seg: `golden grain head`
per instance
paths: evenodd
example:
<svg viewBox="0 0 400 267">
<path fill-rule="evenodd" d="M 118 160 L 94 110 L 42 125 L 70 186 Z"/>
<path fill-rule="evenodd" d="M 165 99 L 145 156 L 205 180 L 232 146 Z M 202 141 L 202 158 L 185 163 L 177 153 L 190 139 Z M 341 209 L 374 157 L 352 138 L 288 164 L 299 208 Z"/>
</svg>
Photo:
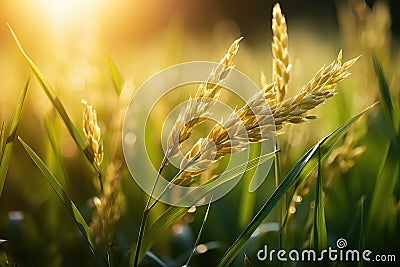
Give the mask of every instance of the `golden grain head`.
<svg viewBox="0 0 400 267">
<path fill-rule="evenodd" d="M 285 98 L 290 77 L 291 65 L 289 62 L 288 39 L 286 20 L 284 16 L 281 11 L 279 4 L 278 3 L 273 7 L 272 29 L 273 33 L 272 50 L 273 59 L 272 62 L 273 66 L 272 71 L 272 78 L 276 85 L 277 86 L 273 89 L 277 90 L 275 96 L 277 101 L 281 101 Z"/>
<path fill-rule="evenodd" d="M 306 114 L 308 111 L 312 110 L 319 105 L 325 102 L 329 98 L 336 94 L 335 88 L 338 83 L 350 75 L 349 69 L 356 63 L 359 57 L 354 58 L 342 63 L 342 50 L 340 50 L 336 60 L 330 64 L 319 69 L 315 75 L 306 85 L 302 87 L 298 94 L 293 97 L 280 102 L 276 107 L 270 107 L 274 116 L 277 130 L 280 130 L 284 124 L 291 123 L 301 123 L 308 120 L 316 118 L 318 116 Z"/>
<path fill-rule="evenodd" d="M 101 139 L 101 131 L 97 121 L 97 117 L 96 110 L 83 98 L 81 101 L 84 107 L 83 110 L 83 130 L 85 137 L 86 143 L 93 154 L 95 161 L 99 166 L 102 162 L 104 154 L 103 149 L 103 143 Z"/>
<path fill-rule="evenodd" d="M 181 170 L 185 170 L 180 179 L 182 183 L 190 181 L 191 183 L 193 177 L 201 173 L 203 168 L 208 168 L 209 165 L 226 155 L 235 153 L 244 150 L 249 143 L 263 141 L 269 138 L 278 131 L 286 124 L 298 124 L 318 117 L 306 113 L 324 102 L 335 94 L 334 90 L 337 83 L 350 75 L 349 68 L 354 65 L 358 58 L 351 59 L 342 64 L 342 51 L 340 51 L 336 60 L 326 67 L 321 68 L 317 73 L 300 91 L 297 95 L 282 102 L 278 102 L 273 97 L 275 93 L 273 87 L 280 86 L 275 83 L 264 85 L 263 89 L 251 97 L 241 109 L 232 113 L 228 120 L 221 124 L 218 124 L 211 130 L 206 139 L 199 140 L 193 148 L 187 153 L 182 161 Z M 215 144 L 216 152 L 210 150 L 209 142 Z M 191 171 L 186 171 L 187 166 L 195 167 Z M 209 157 L 212 154 L 214 158 Z"/>
<path fill-rule="evenodd" d="M 215 69 L 213 69 L 206 82 L 201 83 L 194 98 L 191 97 L 188 101 L 185 110 L 181 113 L 180 113 L 177 120 L 173 126 L 170 134 L 167 140 L 167 149 L 164 157 L 168 159 L 177 155 L 179 151 L 181 144 L 190 137 L 194 127 L 203 122 L 209 114 L 208 111 L 211 106 L 214 105 L 218 98 L 222 89 L 222 85 L 233 67 L 233 61 L 237 53 L 239 47 L 239 43 L 242 38 L 239 38 L 233 42 L 228 51 L 220 61 L 220 62 Z"/>
<path fill-rule="evenodd" d="M 260 91 L 253 95 L 241 109 L 232 112 L 226 121 L 214 126 L 206 138 L 199 139 L 190 151 L 186 154 L 181 163 L 180 169 L 184 171 L 180 177 L 175 181 L 184 184 L 193 181 L 193 177 L 200 174 L 221 158 L 227 155 L 237 153 L 243 151 L 251 143 L 264 141 L 270 138 L 275 132 L 274 120 L 271 113 L 268 108 L 269 98 L 264 97 L 272 95 L 269 93 L 275 84 L 270 84 Z"/>
<path fill-rule="evenodd" d="M 224 123 L 215 125 L 206 138 L 198 140 L 194 147 L 184 156 L 180 168 L 183 173 L 178 180 L 182 183 L 193 180 L 193 177 L 203 172 L 203 168 L 207 168 L 214 162 L 226 155 L 242 151 L 250 143 L 263 141 L 275 134 L 286 124 L 298 124 L 318 117 L 306 113 L 323 103 L 335 94 L 335 85 L 350 75 L 349 69 L 354 65 L 358 57 L 342 63 L 343 55 L 341 49 L 336 60 L 329 65 L 320 69 L 315 75 L 294 97 L 284 100 L 289 82 L 291 66 L 289 62 L 287 28 L 286 21 L 278 3 L 273 8 L 272 28 L 273 34 L 272 50 L 273 54 L 273 82 L 268 85 L 265 75 L 261 71 L 261 78 L 262 90 L 250 98 L 246 105 L 237 111 L 234 111 Z M 233 61 L 231 60 L 237 52 L 239 39 L 232 44 L 227 53 L 218 66 L 211 74 L 206 82 L 201 85 L 195 97 L 200 99 L 205 96 L 219 96 L 218 85 L 218 78 L 225 77 L 224 72 L 228 71 Z M 170 136 L 187 137 L 191 134 L 176 134 L 173 130 Z M 192 130 L 197 121 L 195 120 L 188 124 L 187 129 Z M 176 139 L 175 143 L 169 140 L 170 145 L 179 144 L 184 138 Z M 197 101 L 189 107 L 196 111 L 197 104 L 203 101 Z M 175 124 L 185 127 L 185 122 Z M 187 110 L 187 114 L 196 114 L 192 111 Z M 212 149 L 209 143 L 213 144 Z"/>
</svg>

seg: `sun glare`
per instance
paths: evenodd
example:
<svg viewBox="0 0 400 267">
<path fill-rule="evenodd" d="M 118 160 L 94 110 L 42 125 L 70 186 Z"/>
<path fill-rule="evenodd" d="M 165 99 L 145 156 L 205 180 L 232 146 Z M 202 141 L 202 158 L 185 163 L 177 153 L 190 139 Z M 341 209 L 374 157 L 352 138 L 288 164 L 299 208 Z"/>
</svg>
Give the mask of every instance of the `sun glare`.
<svg viewBox="0 0 400 267">
<path fill-rule="evenodd" d="M 103 1 L 101 0 L 40 0 L 36 2 L 36 7 L 42 11 L 45 16 L 46 14 L 52 24 L 56 24 L 53 26 L 60 28 L 64 27 L 68 24 L 80 23 L 80 21 L 89 19 L 96 16 L 99 11 Z"/>
</svg>

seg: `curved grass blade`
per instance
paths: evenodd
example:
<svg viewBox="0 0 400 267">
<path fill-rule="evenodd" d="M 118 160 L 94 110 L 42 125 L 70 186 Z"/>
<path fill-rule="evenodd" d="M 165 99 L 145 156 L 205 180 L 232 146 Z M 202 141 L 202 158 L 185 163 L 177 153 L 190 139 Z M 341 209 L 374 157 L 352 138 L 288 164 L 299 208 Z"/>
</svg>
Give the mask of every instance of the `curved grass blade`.
<svg viewBox="0 0 400 267">
<path fill-rule="evenodd" d="M 27 145 L 22 139 L 23 138 L 18 137 L 18 139 L 21 143 L 28 154 L 45 177 L 47 181 L 51 186 L 63 203 L 67 210 L 70 215 L 78 227 L 80 231 L 84 237 L 92 253 L 94 253 L 94 248 L 90 236 L 89 232 L 89 228 L 87 224 L 82 215 L 71 199 L 68 195 L 64 190 L 62 186 L 56 178 L 50 171 L 44 163 L 40 158 L 34 151 L 34 150 Z"/>
<path fill-rule="evenodd" d="M 77 145 L 80 150 L 84 153 L 86 157 L 91 163 L 99 175 L 100 178 L 102 173 L 100 166 L 95 162 L 94 157 L 86 145 L 84 140 L 70 118 L 65 108 L 60 100 L 56 95 L 52 87 L 46 80 L 36 65 L 29 57 L 24 50 L 16 35 L 12 29 L 10 25 L 7 25 L 20 51 L 28 63 L 41 87 L 63 120 L 71 136 Z"/>
<path fill-rule="evenodd" d="M 323 180 L 321 169 L 321 158 L 320 149 L 318 149 L 318 172 L 316 190 L 316 197 L 315 202 L 314 217 L 310 241 L 311 248 L 313 248 L 318 251 L 321 251 L 327 247 L 327 234 L 326 227 L 325 214 L 323 196 Z"/>
<path fill-rule="evenodd" d="M 200 187 L 194 190 L 176 202 L 175 206 L 170 206 L 146 231 L 143 237 L 142 248 L 142 252 L 139 258 L 143 258 L 144 252 L 149 249 L 162 232 L 174 224 L 174 222 L 186 213 L 189 208 L 180 206 L 181 203 L 187 203 L 188 199 L 195 203 L 197 203 L 200 199 L 209 194 L 221 185 L 233 179 L 237 176 L 242 174 L 273 158 L 276 151 L 253 159 L 248 162 L 244 163 L 224 172 L 224 173 Z M 218 183 L 211 183 L 217 179 L 218 179 Z"/>
<path fill-rule="evenodd" d="M 63 157 L 60 150 L 60 146 L 57 139 L 56 134 L 54 123 L 54 112 L 52 112 L 52 117 L 45 117 L 45 125 L 48 142 L 49 140 L 50 150 L 48 156 L 49 161 L 46 162 L 49 169 L 53 170 L 54 173 L 59 179 L 62 184 L 66 184 L 68 180 L 67 177 L 67 172 L 65 168 L 65 165 L 63 161 Z M 50 168 L 54 166 L 54 169 Z"/>
<path fill-rule="evenodd" d="M 373 55 L 372 58 L 375 71 L 379 83 L 379 87 L 383 105 L 382 108 L 383 108 L 388 120 L 392 125 L 392 131 L 397 131 L 394 129 L 398 128 L 398 124 L 395 123 L 399 121 L 399 115 L 394 106 L 387 81 L 384 74 L 380 63 L 375 55 Z"/>
<path fill-rule="evenodd" d="M 253 214 L 256 200 L 256 194 L 250 189 L 254 189 L 250 186 L 255 178 L 253 178 L 256 169 L 252 169 L 244 173 L 242 178 L 245 184 L 243 187 L 241 197 L 239 211 L 240 209 L 238 221 L 240 226 L 244 227 L 251 218 Z M 260 143 L 253 143 L 250 147 L 250 160 L 260 154 L 261 148 Z"/>
<path fill-rule="evenodd" d="M 149 251 L 147 251 L 145 255 L 147 256 L 145 257 L 155 265 L 153 266 L 166 267 L 167 267 L 167 264 L 166 264 L 158 257 L 153 253 Z"/>
<path fill-rule="evenodd" d="M 400 110 L 394 106 L 392 95 L 391 97 L 390 89 L 384 74 L 380 63 L 375 55 L 371 58 L 373 59 L 373 63 L 375 71 L 379 84 L 379 88 L 382 101 L 381 107 L 385 116 L 386 121 L 386 125 L 382 126 L 389 129 L 389 131 L 386 131 L 390 140 L 392 148 L 397 155 L 397 157 L 400 157 L 400 145 L 399 130 Z"/>
<path fill-rule="evenodd" d="M 318 156 L 316 153 L 320 148 L 321 156 L 322 158 L 328 154 L 349 129 L 352 124 L 367 111 L 370 107 L 351 118 L 334 131 L 325 137 L 315 145 L 306 153 L 302 157 L 290 171 L 256 215 L 242 232 L 236 240 L 224 254 L 218 266 L 220 267 L 225 266 L 229 266 L 236 257 L 241 251 L 246 243 L 253 233 L 269 214 L 288 190 L 295 182 L 304 180 L 318 164 Z"/>
<path fill-rule="evenodd" d="M 181 267 L 188 267 L 191 259 L 196 251 L 196 248 L 200 241 L 201 235 L 204 228 L 204 226 L 207 220 L 211 204 L 212 200 L 212 198 L 211 198 L 207 208 L 206 212 L 204 216 L 203 221 L 198 234 L 192 251 L 186 263 Z"/>
<path fill-rule="evenodd" d="M 373 61 L 376 74 L 379 82 L 380 92 L 382 100 L 382 109 L 385 116 L 385 122 L 382 126 L 389 129 L 388 133 L 389 145 L 383 156 L 375 184 L 371 202 L 368 212 L 366 230 L 366 242 L 371 243 L 378 239 L 382 235 L 382 231 L 395 221 L 398 213 L 395 207 L 395 189 L 400 177 L 399 168 L 400 170 L 400 160 L 399 162 L 400 153 L 399 109 L 394 106 L 389 87 L 377 57 L 373 56 Z"/>
<path fill-rule="evenodd" d="M 20 94 L 16 109 L 12 120 L 10 126 L 7 137 L 5 140 L 4 148 L 1 146 L 2 152 L 0 166 L 0 196 L 1 196 L 5 181 L 11 156 L 12 149 L 16 134 L 16 131 L 18 126 L 23 105 L 29 84 L 29 78 Z M 4 135 L 4 125 L 3 123 L 2 132 L 2 140 Z"/>
<path fill-rule="evenodd" d="M 109 68 L 111 78 L 113 85 L 114 88 L 118 96 L 120 96 L 122 90 L 123 84 L 123 79 L 114 63 L 113 62 L 110 57 L 106 56 L 107 63 Z"/>
<path fill-rule="evenodd" d="M 304 181 L 307 176 L 312 172 L 317 165 L 317 163 L 318 163 L 316 158 L 313 159 L 313 164 L 305 167 L 303 175 L 301 175 L 299 179 L 295 182 L 294 189 L 287 198 L 288 199 L 292 199 L 294 195 L 297 191 L 299 187 Z M 378 104 L 378 102 L 372 105 L 350 119 L 339 127 L 336 131 L 340 129 L 342 126 L 346 126 L 345 132 L 341 132 L 341 136 L 344 136 L 347 132 L 353 123 L 363 114 Z M 322 158 L 329 154 L 333 148 L 333 146 L 328 149 L 328 150 L 323 146 L 324 147 L 320 147 L 321 151 Z M 286 210 L 287 211 L 284 219 L 283 226 L 287 223 L 289 207 L 287 207 Z M 349 125 L 345 125 L 349 123 L 351 123 Z"/>
</svg>

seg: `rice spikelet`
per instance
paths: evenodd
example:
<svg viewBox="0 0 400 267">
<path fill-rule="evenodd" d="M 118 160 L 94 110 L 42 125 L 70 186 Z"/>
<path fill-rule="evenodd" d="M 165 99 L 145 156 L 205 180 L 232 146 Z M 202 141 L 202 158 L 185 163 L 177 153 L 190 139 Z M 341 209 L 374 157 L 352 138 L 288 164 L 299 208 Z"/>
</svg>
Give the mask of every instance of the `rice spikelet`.
<svg viewBox="0 0 400 267">
<path fill-rule="evenodd" d="M 276 100 L 280 102 L 284 99 L 286 94 L 289 80 L 290 76 L 291 64 L 289 63 L 288 42 L 288 38 L 286 20 L 284 16 L 281 11 L 280 5 L 277 3 L 273 8 L 272 29 L 273 33 L 272 52 L 273 57 L 272 64 L 273 65 L 272 70 L 273 70 L 272 77 L 273 82 L 275 82 L 276 86 L 275 88 L 276 92 Z"/>
<path fill-rule="evenodd" d="M 186 184 L 191 182 L 193 177 L 201 173 L 210 166 L 213 162 L 217 161 L 224 156 L 229 154 L 233 154 L 244 150 L 249 143 L 256 142 L 260 142 L 268 139 L 275 131 L 275 129 L 272 115 L 268 108 L 268 99 L 273 95 L 270 92 L 275 84 L 270 85 L 261 90 L 251 97 L 243 107 L 237 111 L 233 111 L 226 121 L 220 124 L 216 124 L 212 129 L 206 138 L 201 138 L 185 156 L 181 162 L 180 169 L 184 171 L 180 177 L 175 182 L 179 184 Z"/>
<path fill-rule="evenodd" d="M 233 61 L 237 53 L 239 47 L 239 43 L 242 38 L 239 38 L 233 42 L 225 56 L 220 61 L 218 65 L 211 73 L 206 82 L 201 83 L 194 98 L 191 97 L 188 102 L 186 108 L 183 113 L 180 113 L 176 122 L 175 123 L 167 140 L 167 149 L 165 155 L 165 159 L 166 159 L 176 156 L 182 143 L 189 138 L 194 127 L 202 122 L 207 118 L 208 110 L 217 100 L 221 91 L 223 82 L 225 81 L 230 71 L 233 67 Z"/>
<path fill-rule="evenodd" d="M 295 124 L 304 122 L 308 120 L 318 118 L 314 115 L 309 115 L 306 113 L 324 102 L 335 94 L 335 85 L 350 75 L 349 70 L 359 58 L 357 57 L 342 63 L 342 51 L 340 51 L 336 60 L 331 63 L 330 65 L 322 67 L 310 81 L 304 86 L 302 88 L 297 95 L 282 102 L 274 106 L 270 107 L 272 111 L 275 121 L 276 129 L 280 130 L 284 124 L 291 123 Z"/>
<path fill-rule="evenodd" d="M 83 110 L 83 130 L 85 137 L 86 143 L 93 154 L 95 162 L 99 165 L 101 164 L 104 156 L 103 149 L 103 144 L 101 138 L 101 131 L 99 126 L 97 122 L 97 117 L 96 110 L 83 98 L 81 101 L 84 107 Z"/>
</svg>

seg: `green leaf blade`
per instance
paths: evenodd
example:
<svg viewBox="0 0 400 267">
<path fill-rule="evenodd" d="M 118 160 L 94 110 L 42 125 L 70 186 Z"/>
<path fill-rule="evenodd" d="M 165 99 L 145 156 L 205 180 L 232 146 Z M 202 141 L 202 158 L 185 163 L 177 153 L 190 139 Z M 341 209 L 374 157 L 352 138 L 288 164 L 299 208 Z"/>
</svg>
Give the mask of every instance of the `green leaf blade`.
<svg viewBox="0 0 400 267">
<path fill-rule="evenodd" d="M 70 118 L 66 110 L 61 101 L 54 92 L 54 90 L 44 77 L 44 76 L 34 62 L 30 58 L 24 50 L 16 35 L 12 29 L 10 25 L 7 25 L 15 41 L 18 48 L 27 62 L 34 74 L 42 89 L 45 93 L 61 117 L 65 124 L 71 136 L 77 145 L 80 150 L 84 153 L 86 157 L 101 177 L 102 172 L 100 166 L 95 162 L 94 157 L 87 147 L 83 138 Z"/>
<path fill-rule="evenodd" d="M 86 241 L 92 253 L 94 253 L 94 247 L 91 240 L 89 231 L 89 227 L 86 222 L 82 215 L 74 203 L 68 195 L 64 190 L 62 186 L 56 178 L 50 171 L 40 157 L 35 153 L 33 149 L 28 146 L 22 139 L 23 138 L 18 137 L 19 140 L 28 154 L 42 173 L 45 177 L 47 181 L 51 186 L 63 203 L 67 210 L 79 229 Z"/>
<path fill-rule="evenodd" d="M 379 61 L 374 54 L 372 59 L 379 86 L 382 101 L 381 108 L 384 118 L 382 126 L 390 143 L 382 158 L 381 164 L 377 174 L 377 177 L 372 195 L 371 203 L 368 211 L 366 229 L 366 239 L 368 243 L 374 243 L 381 235 L 385 228 L 389 228 L 393 217 L 395 219 L 398 213 L 395 207 L 395 189 L 400 177 L 399 171 L 400 167 L 400 160 L 399 162 L 400 153 L 399 109 L 395 106 L 394 99 L 391 95 L 389 86 Z"/>
<path fill-rule="evenodd" d="M 225 266 L 229 266 L 241 251 L 248 240 L 257 228 L 270 213 L 290 187 L 297 181 L 301 181 L 305 179 L 318 164 L 318 156 L 316 153 L 319 147 L 321 153 L 321 157 L 325 156 L 332 150 L 334 146 L 344 135 L 349 129 L 351 125 L 361 117 L 370 107 L 356 115 L 344 123 L 334 131 L 328 135 L 319 142 L 306 153 L 303 156 L 296 164 L 266 202 L 264 204 L 256 215 L 226 252 L 223 256 L 218 266 L 220 267 Z"/>
<path fill-rule="evenodd" d="M 0 166 L 0 196 L 1 196 L 6 178 L 7 173 L 9 164 L 11 159 L 11 155 L 13 144 L 15 139 L 16 133 L 20 118 L 24 101 L 26 96 L 27 90 L 29 86 L 29 81 L 28 79 L 20 94 L 16 109 L 9 129 L 7 137 L 5 140 L 4 149 L 3 146 L 3 140 L 2 143 L 2 150 Z M 2 136 L 1 140 L 4 138 L 4 123 L 1 131 Z"/>
<path fill-rule="evenodd" d="M 391 95 L 388 83 L 383 72 L 381 65 L 379 61 L 375 55 L 372 56 L 373 61 L 374 69 L 378 80 L 381 97 L 383 103 L 382 107 L 387 117 L 388 122 L 391 124 L 393 132 L 394 131 L 396 131 L 396 127 L 398 130 L 398 119 L 399 121 L 398 115 L 399 115 L 394 106 Z"/>
<path fill-rule="evenodd" d="M 195 203 L 205 196 L 209 194 L 221 185 L 233 179 L 237 176 L 242 174 L 273 158 L 276 151 L 268 154 L 257 157 L 249 161 L 234 167 L 224 172 L 218 179 L 218 183 L 207 183 L 188 194 L 177 201 L 176 206 L 172 206 L 167 209 L 146 231 L 143 238 L 142 251 L 148 250 L 161 233 L 173 225 L 173 223 L 187 212 L 189 208 L 180 206 L 181 204 L 192 200 Z M 140 258 L 142 258 L 145 252 L 141 252 Z"/>
<path fill-rule="evenodd" d="M 122 77 L 116 66 L 109 56 L 106 57 L 110 73 L 111 78 L 113 85 L 114 89 L 119 97 L 121 93 L 123 88 L 123 84 L 124 82 Z"/>
<path fill-rule="evenodd" d="M 327 234 L 325 216 L 325 211 L 323 197 L 323 180 L 321 168 L 321 158 L 320 151 L 318 148 L 318 172 L 316 190 L 316 197 L 314 207 L 315 205 L 314 213 L 314 217 L 311 235 L 310 242 L 312 248 L 318 251 L 321 251 L 327 247 Z"/>
</svg>

